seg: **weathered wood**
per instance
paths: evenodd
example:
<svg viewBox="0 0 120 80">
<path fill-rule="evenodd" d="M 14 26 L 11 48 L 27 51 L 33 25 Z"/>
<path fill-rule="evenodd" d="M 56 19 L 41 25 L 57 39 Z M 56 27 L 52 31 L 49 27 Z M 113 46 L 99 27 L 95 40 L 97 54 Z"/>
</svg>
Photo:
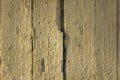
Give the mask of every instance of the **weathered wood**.
<svg viewBox="0 0 120 80">
<path fill-rule="evenodd" d="M 31 50 L 31 0 L 3 0 L 2 5 L 2 24 L 3 22 L 2 31 L 2 80 L 32 80 L 31 70 L 32 68 L 32 61 Z"/>
<path fill-rule="evenodd" d="M 116 0 L 95 0 L 95 11 L 94 15 L 95 19 L 94 21 L 95 25 L 94 24 L 95 28 L 95 54 L 96 60 L 95 58 L 96 62 L 96 72 L 97 70 L 96 75 L 97 79 L 95 80 L 117 80 L 117 73 L 116 69 L 117 71 L 116 63 L 117 59 L 116 54 L 117 47 L 116 32 L 117 34 L 116 29 L 117 31 L 116 26 Z"/>
<path fill-rule="evenodd" d="M 94 0 L 64 0 L 64 7 L 65 11 L 64 14 L 65 22 L 64 20 L 65 26 L 65 34 L 66 41 L 65 39 L 66 49 L 66 54 L 67 58 L 66 63 L 66 80 L 94 80 L 94 61 L 95 63 L 94 58 Z"/>
<path fill-rule="evenodd" d="M 63 42 L 63 35 L 61 31 L 60 2 L 62 0 L 0 0 L 0 73 L 0 80 L 63 80 L 63 76 L 67 80 L 119 80 L 120 78 L 120 20 L 120 0 L 64 0 L 64 7 L 64 21 L 62 27 L 64 24 L 65 34 L 65 42 Z M 62 53 L 64 46 L 66 49 L 66 53 Z M 66 61 L 67 62 L 63 63 L 63 57 L 64 57 Z M 66 71 L 63 71 L 63 66 Z M 65 45 L 62 44 L 65 43 Z M 1 62 L 2 59 L 2 64 Z"/>
<path fill-rule="evenodd" d="M 0 0 L 0 80 L 1 80 L 1 60 L 2 48 L 2 8 L 1 4 L 2 0 Z"/>
<path fill-rule="evenodd" d="M 62 44 L 62 33 L 58 30 L 60 30 L 60 13 L 60 0 L 33 0 L 33 33 L 34 37 L 33 56 L 33 80 L 63 80 L 62 67 L 62 60 L 63 55 Z"/>
<path fill-rule="evenodd" d="M 118 19 L 117 24 L 117 29 L 118 33 L 117 31 L 117 38 L 118 36 L 117 40 L 118 38 L 117 43 L 117 52 L 118 50 L 117 57 L 118 58 L 117 65 L 117 71 L 118 69 L 117 74 L 118 72 L 117 76 L 118 80 L 120 80 L 120 0 L 116 0 L 118 1 L 117 4 L 117 21 Z"/>
</svg>

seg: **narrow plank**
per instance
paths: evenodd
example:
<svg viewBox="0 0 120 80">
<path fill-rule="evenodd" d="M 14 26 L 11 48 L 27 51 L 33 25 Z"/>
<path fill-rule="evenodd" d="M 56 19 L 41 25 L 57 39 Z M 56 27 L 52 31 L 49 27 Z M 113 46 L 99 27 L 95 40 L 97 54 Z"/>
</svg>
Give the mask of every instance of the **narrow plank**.
<svg viewBox="0 0 120 80">
<path fill-rule="evenodd" d="M 116 28 L 116 0 L 95 0 L 95 23 L 94 21 L 95 25 L 95 48 L 96 64 L 96 69 L 97 73 L 96 71 L 97 80 L 117 80 L 116 61 L 117 61 L 116 54 L 117 47 L 116 32 L 117 29 Z"/>
<path fill-rule="evenodd" d="M 62 57 L 63 53 L 62 46 L 63 46 L 62 41 L 62 33 L 58 30 L 60 30 L 60 3 L 59 1 L 61 0 L 33 0 L 33 32 L 34 37 L 33 56 L 33 80 L 63 80 L 62 67 Z"/>
<path fill-rule="evenodd" d="M 2 0 L 0 0 L 0 80 L 1 80 L 1 60 L 2 48 L 2 8 L 1 3 L 2 5 Z"/>
<path fill-rule="evenodd" d="M 67 58 L 66 61 L 66 80 L 94 80 L 94 0 L 64 0 L 64 11 L 65 16 L 64 14 L 65 21 L 64 19 L 65 27 L 65 34 L 66 41 L 65 39 L 66 49 Z"/>
<path fill-rule="evenodd" d="M 2 30 L 2 80 L 32 80 L 31 70 L 32 66 L 32 62 L 31 45 L 31 0 L 3 0 L 2 5 L 2 23 L 3 23 Z"/>
<path fill-rule="evenodd" d="M 117 42 L 118 40 L 118 45 L 117 43 L 118 47 L 117 45 L 118 49 L 117 47 L 118 53 L 117 58 L 118 56 L 118 62 L 117 60 L 118 64 L 118 67 L 117 65 L 118 71 L 118 76 L 117 74 L 118 78 L 117 76 L 118 80 L 120 80 L 120 0 L 116 0 L 118 1 L 117 4 L 117 21 L 118 19 L 117 24 L 117 29 L 118 33 L 117 31 L 118 37 L 117 35 L 118 39 Z"/>
</svg>

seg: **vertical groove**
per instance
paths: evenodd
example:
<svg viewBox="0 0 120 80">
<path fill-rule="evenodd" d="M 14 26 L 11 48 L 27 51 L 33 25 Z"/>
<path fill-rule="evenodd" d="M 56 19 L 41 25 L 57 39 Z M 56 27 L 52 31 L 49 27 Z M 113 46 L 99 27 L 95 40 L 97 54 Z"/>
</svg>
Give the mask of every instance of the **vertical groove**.
<svg viewBox="0 0 120 80">
<path fill-rule="evenodd" d="M 64 0 L 60 0 L 61 2 L 60 1 L 61 14 L 61 32 L 63 32 L 63 80 L 66 80 L 66 52 L 65 39 L 65 35 L 64 22 Z"/>
<path fill-rule="evenodd" d="M 120 1 L 116 0 L 116 47 L 117 45 L 116 50 L 116 79 L 118 80 L 118 57 L 119 59 L 118 54 L 118 44 L 119 46 L 118 38 L 118 34 L 119 30 L 118 26 L 120 25 L 118 25 L 119 21 L 118 23 L 119 19 L 118 21 L 119 13 L 119 2 Z"/>
<path fill-rule="evenodd" d="M 31 0 L 31 44 L 32 48 L 31 46 L 31 52 L 32 62 L 31 67 L 32 65 L 31 74 L 31 80 L 33 80 L 33 51 L 34 39 L 34 34 L 33 21 L 33 0 Z"/>
</svg>

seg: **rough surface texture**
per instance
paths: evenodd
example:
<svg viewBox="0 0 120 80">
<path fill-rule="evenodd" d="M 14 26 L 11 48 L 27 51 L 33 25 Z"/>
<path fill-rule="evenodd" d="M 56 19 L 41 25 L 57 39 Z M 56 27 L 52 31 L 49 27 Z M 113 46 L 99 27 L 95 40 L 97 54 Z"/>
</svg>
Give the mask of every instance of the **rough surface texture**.
<svg viewBox="0 0 120 80">
<path fill-rule="evenodd" d="M 60 17 L 59 12 L 60 8 L 58 0 L 33 0 L 33 33 L 34 37 L 33 54 L 33 79 L 36 80 L 63 80 L 62 67 L 62 57 L 63 52 L 62 47 L 62 37 L 63 37 L 61 32 L 59 31 L 60 27 Z"/>
<path fill-rule="evenodd" d="M 30 6 L 31 8 L 30 0 L 3 0 L 2 5 L 2 18 L 3 16 L 2 23 L 3 23 L 2 30 L 2 80 L 32 80 L 31 77 L 31 44 L 31 11 L 29 10 L 31 10 Z"/>
<path fill-rule="evenodd" d="M 117 56 L 116 52 L 117 48 L 117 43 L 116 36 L 117 38 L 116 32 L 117 34 L 116 23 L 116 0 L 95 0 L 95 21 L 94 19 L 95 26 L 94 24 L 95 28 L 95 53 L 96 61 L 97 79 L 100 80 L 117 80 L 117 69 L 116 65 L 117 59 L 116 55 Z"/>
<path fill-rule="evenodd" d="M 94 56 L 95 58 L 94 53 L 94 0 L 87 0 L 89 1 L 83 0 L 65 0 L 65 5 L 64 3 L 65 9 L 65 26 L 65 30 L 66 38 L 65 36 L 66 42 L 66 53 L 67 57 L 66 64 L 66 71 L 67 79 L 65 80 L 94 80 Z M 71 9 L 73 10 L 70 10 Z"/>
<path fill-rule="evenodd" d="M 65 21 L 65 31 L 66 47 L 67 53 L 66 51 L 67 56 L 66 65 L 66 74 L 67 80 L 116 80 L 117 78 L 117 68 L 116 63 L 117 59 L 116 55 L 117 45 L 116 35 L 117 31 L 116 26 L 116 0 L 65 0 L 65 5 L 64 3 L 65 9 L 65 17 L 64 15 Z"/>
<path fill-rule="evenodd" d="M 0 0 L 0 73 L 0 80 L 120 80 L 120 0 Z"/>
<path fill-rule="evenodd" d="M 1 80 L 1 60 L 2 48 L 2 10 L 1 1 L 3 0 L 0 0 L 0 80 Z"/>
<path fill-rule="evenodd" d="M 118 70 L 117 71 L 118 75 L 117 76 L 118 80 L 120 80 L 120 0 L 118 0 L 117 5 L 117 21 L 118 19 L 117 24 L 117 32 L 118 30 L 117 35 L 118 33 L 117 38 L 118 36 L 117 40 L 118 38 L 117 42 L 118 48 L 117 47 L 118 55 L 117 53 L 118 62 L 117 60 L 118 65 L 117 68 Z"/>
</svg>

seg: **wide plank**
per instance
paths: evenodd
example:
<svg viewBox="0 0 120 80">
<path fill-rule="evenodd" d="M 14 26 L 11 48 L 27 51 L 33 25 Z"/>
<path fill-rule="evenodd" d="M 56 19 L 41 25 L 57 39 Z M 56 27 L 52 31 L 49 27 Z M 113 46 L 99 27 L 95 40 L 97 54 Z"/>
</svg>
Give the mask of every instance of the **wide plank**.
<svg viewBox="0 0 120 80">
<path fill-rule="evenodd" d="M 63 80 L 62 66 L 63 58 L 63 47 L 62 32 L 60 31 L 61 27 L 60 22 L 60 0 L 33 0 L 33 80 Z"/>
<path fill-rule="evenodd" d="M 116 32 L 117 34 L 116 23 L 117 22 L 116 15 L 117 17 L 116 12 L 117 12 L 116 5 L 116 1 L 118 0 L 95 0 L 95 11 L 94 15 L 95 21 L 94 19 L 95 26 L 94 24 L 95 28 L 95 54 L 96 60 L 95 58 L 96 64 L 96 77 L 97 79 L 95 80 L 117 80 L 117 68 L 116 64 L 117 58 L 117 37 Z"/>
<path fill-rule="evenodd" d="M 31 0 L 3 0 L 2 3 L 2 80 L 32 80 L 32 76 L 31 72 L 32 68 L 32 55 L 31 48 L 32 50 L 31 41 L 31 37 L 32 33 L 31 26 Z"/>
<path fill-rule="evenodd" d="M 66 80 L 94 80 L 94 58 L 95 60 L 94 51 L 94 0 L 64 0 L 64 22 L 65 34 L 65 38 L 66 56 Z"/>
</svg>

